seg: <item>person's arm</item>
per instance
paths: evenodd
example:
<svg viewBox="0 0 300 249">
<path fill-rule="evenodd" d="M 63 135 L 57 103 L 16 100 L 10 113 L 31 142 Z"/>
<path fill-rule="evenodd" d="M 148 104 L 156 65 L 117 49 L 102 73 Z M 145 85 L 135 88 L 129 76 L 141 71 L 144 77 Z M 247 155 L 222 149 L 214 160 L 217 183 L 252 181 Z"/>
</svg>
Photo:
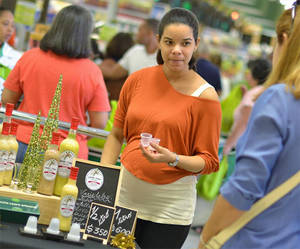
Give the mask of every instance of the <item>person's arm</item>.
<svg viewBox="0 0 300 249">
<path fill-rule="evenodd" d="M 120 153 L 123 142 L 124 136 L 123 137 L 123 132 L 121 128 L 113 127 L 106 141 L 101 158 L 101 163 L 115 164 L 116 163 Z"/>
<path fill-rule="evenodd" d="M 2 93 L 1 100 L 3 106 L 4 106 L 8 103 L 12 103 L 12 104 L 16 105 L 22 94 L 17 92 L 15 92 L 6 88 L 4 88 Z"/>
<path fill-rule="evenodd" d="M 89 126 L 100 129 L 104 129 L 106 125 L 108 118 L 108 112 L 104 112 L 88 111 L 89 116 L 90 120 L 90 124 Z"/>
<path fill-rule="evenodd" d="M 117 79 L 121 79 L 127 76 L 128 75 L 128 71 L 123 67 L 119 64 L 117 63 L 112 66 L 113 67 L 104 64 L 100 64 L 100 66 L 99 66 L 105 79 L 112 79 L 116 80 Z"/>
<path fill-rule="evenodd" d="M 211 215 L 204 227 L 204 228 L 201 235 L 201 239 L 198 246 L 198 249 L 200 249 L 204 248 L 204 246 L 203 242 L 206 243 L 214 236 L 220 232 L 222 230 L 230 225 L 234 222 L 246 212 L 238 209 L 237 209 L 233 206 L 221 195 L 219 195 Z"/>
<path fill-rule="evenodd" d="M 230 134 L 226 140 L 223 150 L 223 154 L 226 155 L 228 155 L 233 147 L 235 147 L 238 140 L 245 130 L 247 126 L 248 120 L 251 113 L 252 107 L 250 106 L 243 106 L 240 111 L 239 117 L 236 121 L 235 119 L 234 122 L 231 133 Z"/>
</svg>

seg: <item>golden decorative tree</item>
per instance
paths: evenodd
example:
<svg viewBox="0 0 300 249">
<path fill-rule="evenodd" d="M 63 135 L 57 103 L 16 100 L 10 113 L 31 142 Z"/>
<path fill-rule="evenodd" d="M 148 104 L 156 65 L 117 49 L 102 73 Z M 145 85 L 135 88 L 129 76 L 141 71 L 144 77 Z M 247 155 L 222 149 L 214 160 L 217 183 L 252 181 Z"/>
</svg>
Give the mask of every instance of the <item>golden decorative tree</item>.
<svg viewBox="0 0 300 249">
<path fill-rule="evenodd" d="M 34 126 L 32 135 L 25 155 L 22 167 L 23 168 L 21 172 L 22 174 L 21 178 L 22 184 L 20 183 L 21 186 L 24 187 L 32 183 L 32 189 L 36 190 L 38 186 L 40 177 L 42 170 L 42 164 L 44 160 L 44 156 L 45 152 L 48 148 L 50 142 L 52 138 L 52 132 L 57 130 L 59 121 L 59 114 L 61 94 L 62 84 L 62 75 L 60 75 L 59 81 L 57 85 L 55 93 L 52 99 L 52 102 L 48 114 L 47 118 L 45 122 L 41 137 L 39 136 L 40 118 L 40 112 Z"/>
<path fill-rule="evenodd" d="M 27 183 L 28 176 L 30 172 L 29 173 L 29 169 L 33 164 L 35 151 L 36 151 L 39 145 L 39 141 L 40 139 L 39 135 L 40 125 L 40 120 L 41 112 L 39 112 L 36 119 L 31 136 L 30 141 L 28 145 L 27 150 L 25 154 L 24 159 L 22 164 L 18 175 L 19 183 L 19 187 L 24 188 L 26 187 Z"/>
</svg>

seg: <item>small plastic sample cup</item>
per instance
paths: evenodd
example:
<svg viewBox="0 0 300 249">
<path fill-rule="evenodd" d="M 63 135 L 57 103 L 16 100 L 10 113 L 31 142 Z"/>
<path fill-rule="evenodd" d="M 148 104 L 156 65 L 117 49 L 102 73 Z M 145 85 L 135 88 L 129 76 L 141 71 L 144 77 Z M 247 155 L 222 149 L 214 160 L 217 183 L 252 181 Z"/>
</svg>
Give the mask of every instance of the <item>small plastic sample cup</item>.
<svg viewBox="0 0 300 249">
<path fill-rule="evenodd" d="M 67 240 L 72 241 L 80 241 L 80 224 L 78 223 L 72 223 L 72 227 L 71 225 L 70 231 L 67 235 Z"/>
<path fill-rule="evenodd" d="M 148 133 L 142 133 L 140 134 L 141 138 L 141 143 L 143 147 L 148 147 L 150 145 L 151 137 L 152 139 L 152 134 Z"/>
<path fill-rule="evenodd" d="M 46 231 L 47 233 L 51 234 L 55 234 L 55 235 L 59 234 L 60 230 L 59 232 L 59 228 L 60 222 L 58 218 L 52 218 L 48 227 Z"/>
<path fill-rule="evenodd" d="M 33 234 L 37 234 L 37 217 L 35 216 L 29 216 L 25 227 L 24 228 L 24 232 L 26 233 Z"/>
<path fill-rule="evenodd" d="M 151 142 L 156 144 L 159 145 L 160 141 L 160 139 L 158 138 L 151 138 L 150 142 L 151 140 Z M 152 152 L 156 153 L 157 151 L 150 145 L 148 149 Z"/>
</svg>

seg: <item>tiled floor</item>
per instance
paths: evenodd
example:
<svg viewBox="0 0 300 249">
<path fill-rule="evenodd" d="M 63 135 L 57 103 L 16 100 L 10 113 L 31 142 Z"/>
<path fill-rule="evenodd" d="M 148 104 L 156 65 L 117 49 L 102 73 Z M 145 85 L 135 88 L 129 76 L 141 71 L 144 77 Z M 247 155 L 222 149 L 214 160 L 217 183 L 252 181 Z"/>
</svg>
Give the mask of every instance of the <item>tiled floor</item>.
<svg viewBox="0 0 300 249">
<path fill-rule="evenodd" d="M 199 197 L 198 196 L 196 207 L 194 219 L 192 225 L 204 225 L 207 220 L 212 210 L 214 203 L 214 201 L 207 201 Z M 192 249 L 197 247 L 200 235 L 201 234 L 197 233 L 191 229 L 189 234 L 182 248 L 183 249 Z"/>
</svg>

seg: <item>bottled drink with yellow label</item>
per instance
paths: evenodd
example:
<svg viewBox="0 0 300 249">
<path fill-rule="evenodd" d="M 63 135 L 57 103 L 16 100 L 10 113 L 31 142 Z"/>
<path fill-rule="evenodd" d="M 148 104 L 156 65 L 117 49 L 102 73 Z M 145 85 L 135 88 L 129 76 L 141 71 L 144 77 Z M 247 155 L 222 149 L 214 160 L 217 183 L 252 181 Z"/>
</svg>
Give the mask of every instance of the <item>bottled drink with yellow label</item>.
<svg viewBox="0 0 300 249">
<path fill-rule="evenodd" d="M 8 137 L 10 128 L 10 124 L 6 122 L 4 122 L 0 138 L 0 186 L 2 186 L 4 182 L 4 178 L 8 157 L 10 147 L 8 141 Z"/>
<path fill-rule="evenodd" d="M 59 209 L 58 218 L 60 221 L 60 230 L 63 231 L 68 232 L 70 229 L 72 218 L 78 193 L 78 189 L 76 185 L 76 182 L 79 168 L 77 167 L 72 167 L 71 170 L 69 178 L 67 183 L 63 188 L 61 194 L 60 206 Z"/>
<path fill-rule="evenodd" d="M 73 159 L 78 156 L 77 155 L 79 150 L 79 145 L 76 139 L 76 133 L 79 122 L 79 118 L 72 118 L 71 126 L 68 135 L 66 139 L 65 139 L 61 142 L 59 151 L 60 153 L 60 158 L 57 175 L 56 177 L 54 190 L 54 194 L 60 196 L 63 186 L 67 183 L 70 172 L 72 165 Z"/>
<path fill-rule="evenodd" d="M 52 195 L 53 193 L 54 188 L 55 180 L 57 174 L 59 159 L 58 143 L 59 143 L 60 133 L 56 132 L 52 132 L 52 139 L 51 143 L 45 153 L 42 173 L 40 177 L 39 186 L 36 192 L 47 195 Z"/>
<path fill-rule="evenodd" d="M 4 183 L 5 185 L 9 185 L 11 184 L 12 176 L 16 159 L 16 157 L 18 150 L 19 145 L 16 139 L 16 135 L 18 127 L 18 124 L 12 122 L 10 125 L 10 134 L 8 137 L 9 150 L 7 163 L 6 164 L 6 168 L 4 174 Z"/>
</svg>

